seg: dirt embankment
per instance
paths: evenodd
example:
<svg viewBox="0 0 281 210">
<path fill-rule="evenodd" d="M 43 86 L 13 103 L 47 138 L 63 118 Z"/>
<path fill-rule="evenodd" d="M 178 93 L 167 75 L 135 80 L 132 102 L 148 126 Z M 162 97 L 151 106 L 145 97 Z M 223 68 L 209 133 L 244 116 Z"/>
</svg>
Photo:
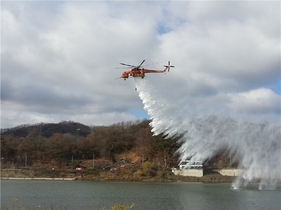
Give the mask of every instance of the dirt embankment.
<svg viewBox="0 0 281 210">
<path fill-rule="evenodd" d="M 149 173 L 142 173 L 138 171 L 134 172 L 127 170 L 112 170 L 114 171 L 106 170 L 94 170 L 90 171 L 86 170 L 78 171 L 63 170 L 31 169 L 23 169 L 5 170 L 1 169 L 1 178 L 9 178 L 7 177 L 16 178 L 73 178 L 79 180 L 84 180 L 107 181 L 137 181 L 160 182 L 194 182 L 217 183 L 231 183 L 235 177 L 231 176 L 223 176 L 220 174 L 209 170 L 205 173 L 203 177 L 182 176 L 178 176 L 174 175 L 171 171 L 149 171 Z"/>
</svg>

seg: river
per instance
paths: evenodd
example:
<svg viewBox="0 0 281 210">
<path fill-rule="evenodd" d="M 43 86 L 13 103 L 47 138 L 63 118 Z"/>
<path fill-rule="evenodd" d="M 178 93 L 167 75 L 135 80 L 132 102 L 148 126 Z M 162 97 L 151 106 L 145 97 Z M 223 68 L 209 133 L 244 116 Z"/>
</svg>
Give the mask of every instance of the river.
<svg viewBox="0 0 281 210">
<path fill-rule="evenodd" d="M 1 180 L 1 209 L 18 209 L 22 207 L 25 209 L 37 209 L 49 207 L 54 210 L 59 209 L 70 210 L 74 209 L 89 210 L 98 210 L 104 208 L 108 209 L 115 204 L 120 204 L 128 206 L 134 204 L 132 210 L 183 210 L 187 209 L 196 210 L 200 209 L 204 210 L 235 209 L 259 210 L 269 209 L 273 210 L 277 209 L 281 209 L 281 192 L 280 188 L 276 190 L 258 190 L 258 186 L 253 185 L 247 187 L 247 189 L 236 190 L 230 189 L 231 185 L 227 184 L 186 183 L 185 182 L 169 183 L 133 182 L 73 181 L 57 181 L 35 180 Z"/>
</svg>

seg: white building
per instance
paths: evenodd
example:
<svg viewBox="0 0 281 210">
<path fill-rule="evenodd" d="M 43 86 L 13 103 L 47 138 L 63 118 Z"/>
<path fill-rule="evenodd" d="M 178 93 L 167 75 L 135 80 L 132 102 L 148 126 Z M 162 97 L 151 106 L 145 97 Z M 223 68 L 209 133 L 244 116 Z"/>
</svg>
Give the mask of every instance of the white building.
<svg viewBox="0 0 281 210">
<path fill-rule="evenodd" d="M 173 168 L 172 171 L 175 175 L 186 176 L 202 177 L 203 175 L 203 168 L 202 161 L 192 161 L 192 162 L 189 160 L 182 160 L 179 165 L 179 169 Z"/>
<path fill-rule="evenodd" d="M 191 162 L 190 160 L 183 160 L 185 161 L 181 161 L 179 165 L 179 169 L 181 170 L 186 169 L 201 169 L 203 168 L 202 161 L 195 161 Z"/>
</svg>

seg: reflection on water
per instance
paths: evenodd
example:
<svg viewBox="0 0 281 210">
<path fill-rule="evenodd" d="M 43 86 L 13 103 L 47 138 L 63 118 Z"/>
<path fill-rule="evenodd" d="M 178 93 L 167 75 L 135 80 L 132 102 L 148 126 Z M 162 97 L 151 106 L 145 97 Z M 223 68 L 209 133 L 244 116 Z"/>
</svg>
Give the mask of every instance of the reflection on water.
<svg viewBox="0 0 281 210">
<path fill-rule="evenodd" d="M 230 184 L 214 184 L 192 183 L 154 183 L 132 182 L 105 182 L 83 181 L 47 181 L 25 180 L 1 180 L 1 207 L 23 207 L 35 209 L 42 207 L 51 207 L 54 209 L 99 209 L 105 207 L 109 208 L 115 204 L 129 205 L 134 204 L 133 210 L 137 210 L 148 209 L 152 210 L 181 209 L 239 209 L 281 209 L 281 190 L 260 191 L 257 186 L 252 186 L 247 189 L 239 190 L 234 190 L 230 189 Z"/>
</svg>

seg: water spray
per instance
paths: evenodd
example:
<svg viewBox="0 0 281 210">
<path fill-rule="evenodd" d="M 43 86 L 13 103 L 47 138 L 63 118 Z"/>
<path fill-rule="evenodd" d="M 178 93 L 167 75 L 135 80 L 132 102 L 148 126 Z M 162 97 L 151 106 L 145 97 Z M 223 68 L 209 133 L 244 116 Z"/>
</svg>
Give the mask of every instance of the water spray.
<svg viewBox="0 0 281 210">
<path fill-rule="evenodd" d="M 190 162 L 199 160 L 206 161 L 212 158 L 220 151 L 227 151 L 232 160 L 238 163 L 238 168 L 243 172 L 232 182 L 232 187 L 235 189 L 246 187 L 249 183 L 255 182 L 259 182 L 259 189 L 274 189 L 281 180 L 281 126 L 277 124 L 248 122 L 244 120 L 231 116 L 231 111 L 225 102 L 223 105 L 215 105 L 216 97 L 227 101 L 227 95 L 218 94 L 206 97 L 183 95 L 183 91 L 178 91 L 168 92 L 164 84 L 152 82 L 148 79 L 135 78 L 136 86 L 145 109 L 151 118 L 151 122 L 152 130 L 155 135 L 163 133 L 169 137 L 176 135 L 180 135 L 181 146 L 177 152 L 180 156 L 179 162 L 191 157 Z"/>
</svg>

